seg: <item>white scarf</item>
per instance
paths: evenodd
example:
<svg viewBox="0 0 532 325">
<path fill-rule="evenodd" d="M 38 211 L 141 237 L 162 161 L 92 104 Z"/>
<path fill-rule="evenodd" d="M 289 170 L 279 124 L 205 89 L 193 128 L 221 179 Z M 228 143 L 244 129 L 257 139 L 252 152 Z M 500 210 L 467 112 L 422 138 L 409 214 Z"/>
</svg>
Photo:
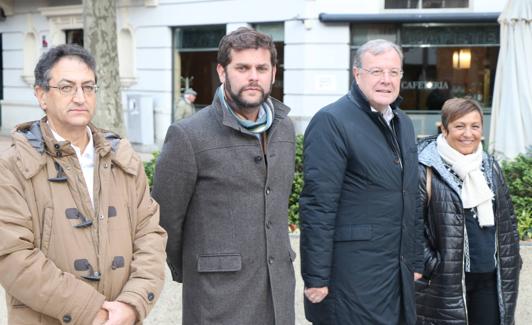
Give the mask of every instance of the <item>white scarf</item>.
<svg viewBox="0 0 532 325">
<path fill-rule="evenodd" d="M 452 169 L 460 178 L 463 182 L 461 193 L 461 199 L 464 208 L 477 208 L 478 222 L 481 227 L 490 226 L 494 226 L 494 217 L 492 203 L 493 193 L 489 187 L 485 178 L 480 168 L 482 163 L 483 152 L 481 144 L 474 153 L 466 155 L 462 154 L 450 146 L 441 133 L 437 139 L 437 148 L 438 152 L 444 161 L 450 165 Z"/>
</svg>

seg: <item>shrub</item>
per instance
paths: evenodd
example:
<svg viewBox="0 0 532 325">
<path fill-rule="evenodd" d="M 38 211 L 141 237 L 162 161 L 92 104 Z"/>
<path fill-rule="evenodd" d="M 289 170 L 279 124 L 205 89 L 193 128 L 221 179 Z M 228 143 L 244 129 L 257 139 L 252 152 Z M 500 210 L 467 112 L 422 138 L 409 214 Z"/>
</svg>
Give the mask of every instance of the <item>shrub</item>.
<svg viewBox="0 0 532 325">
<path fill-rule="evenodd" d="M 527 153 L 519 155 L 512 161 L 502 163 L 502 168 L 505 175 L 506 182 L 509 188 L 510 193 L 518 222 L 518 229 L 520 238 L 526 240 L 532 238 L 532 150 L 529 149 Z"/>
<path fill-rule="evenodd" d="M 520 239 L 525 240 L 531 240 L 532 238 L 532 210 L 530 209 L 525 209 L 520 211 L 521 213 L 516 212 L 517 220 L 518 222 L 517 227 L 520 238 Z"/>
<path fill-rule="evenodd" d="M 291 227 L 291 231 L 295 230 L 295 226 L 299 227 L 299 200 L 300 194 L 303 188 L 303 135 L 298 135 L 296 138 L 295 161 L 295 171 L 291 194 L 289 198 L 289 202 L 288 221 L 289 225 L 296 225 Z"/>
<path fill-rule="evenodd" d="M 148 181 L 150 188 L 151 189 L 153 182 L 153 178 L 155 170 L 156 163 L 160 153 L 159 151 L 156 151 L 152 153 L 152 157 L 150 161 L 144 162 L 144 167 L 146 175 L 148 179 Z"/>
</svg>

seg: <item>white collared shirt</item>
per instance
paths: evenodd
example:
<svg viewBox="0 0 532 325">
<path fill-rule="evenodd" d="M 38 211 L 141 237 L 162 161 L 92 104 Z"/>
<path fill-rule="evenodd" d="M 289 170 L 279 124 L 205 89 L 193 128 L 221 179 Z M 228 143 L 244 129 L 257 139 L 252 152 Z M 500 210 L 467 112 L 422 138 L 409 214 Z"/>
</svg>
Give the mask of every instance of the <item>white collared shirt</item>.
<svg viewBox="0 0 532 325">
<path fill-rule="evenodd" d="M 95 153 L 93 140 L 92 133 L 89 127 L 87 125 L 87 132 L 89 137 L 89 141 L 82 154 L 80 148 L 71 143 L 72 148 L 74 149 L 80 165 L 91 201 L 94 207 L 93 189 L 94 177 L 94 153 Z M 51 128 L 51 126 L 50 127 L 54 137 L 58 141 L 67 141 Z"/>
<path fill-rule="evenodd" d="M 381 114 L 389 126 L 391 126 L 390 123 L 394 116 L 394 114 L 390 106 L 388 106 L 382 113 L 374 108 L 372 106 L 371 109 L 373 112 L 377 112 Z"/>
</svg>

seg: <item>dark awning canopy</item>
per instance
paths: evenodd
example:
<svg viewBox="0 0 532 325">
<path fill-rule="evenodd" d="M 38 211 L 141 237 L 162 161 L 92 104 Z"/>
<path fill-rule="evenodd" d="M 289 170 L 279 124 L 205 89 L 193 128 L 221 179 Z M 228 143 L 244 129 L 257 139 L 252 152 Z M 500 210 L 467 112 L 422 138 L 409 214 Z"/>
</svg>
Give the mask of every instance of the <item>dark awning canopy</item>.
<svg viewBox="0 0 532 325">
<path fill-rule="evenodd" d="M 447 12 L 445 13 L 395 13 L 373 14 L 344 14 L 322 13 L 319 14 L 319 20 L 324 23 L 496 23 L 500 13 L 498 12 L 481 13 L 463 12 Z"/>
</svg>

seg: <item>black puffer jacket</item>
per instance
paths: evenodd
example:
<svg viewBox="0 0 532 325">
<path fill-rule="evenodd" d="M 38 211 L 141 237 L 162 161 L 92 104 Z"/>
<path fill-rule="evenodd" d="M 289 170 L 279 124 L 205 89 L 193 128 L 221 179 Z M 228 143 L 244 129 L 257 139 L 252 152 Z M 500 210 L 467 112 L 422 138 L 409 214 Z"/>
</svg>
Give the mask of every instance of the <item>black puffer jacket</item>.
<svg viewBox="0 0 532 325">
<path fill-rule="evenodd" d="M 420 197 L 417 210 L 418 215 L 422 213 L 425 223 L 425 234 L 419 236 L 425 240 L 419 246 L 424 249 L 425 268 L 424 273 L 425 281 L 416 283 L 417 324 L 467 324 L 466 307 L 464 300 L 464 237 L 465 217 L 458 189 L 454 183 L 449 181 L 453 177 L 445 167 L 437 151 L 435 137 L 422 141 L 419 145 L 419 153 Z M 494 158 L 484 153 L 483 162 L 484 172 L 495 195 L 494 205 L 497 240 L 497 273 L 499 297 L 499 306 L 502 325 L 514 324 L 514 316 L 517 298 L 521 259 L 519 253 L 519 242 L 516 226 L 516 219 L 508 190 L 500 168 Z M 426 167 L 432 168 L 431 197 L 427 206 L 426 179 Z"/>
</svg>

